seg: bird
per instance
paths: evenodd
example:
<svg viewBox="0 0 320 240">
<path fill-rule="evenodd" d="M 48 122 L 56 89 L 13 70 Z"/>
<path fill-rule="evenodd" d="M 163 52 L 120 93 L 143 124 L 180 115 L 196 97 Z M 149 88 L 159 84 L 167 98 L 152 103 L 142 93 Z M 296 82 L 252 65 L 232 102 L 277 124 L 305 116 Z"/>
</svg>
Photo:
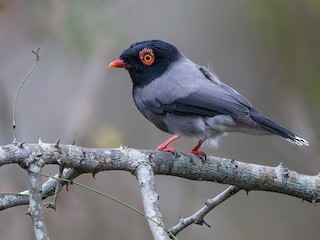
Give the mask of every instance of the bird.
<svg viewBox="0 0 320 240">
<path fill-rule="evenodd" d="M 299 146 L 308 145 L 308 141 L 289 130 L 263 116 L 247 99 L 231 87 L 219 80 L 216 74 L 205 67 L 198 65 L 185 56 L 178 48 L 167 42 L 160 40 L 146 40 L 134 43 L 120 55 L 119 59 L 111 62 L 108 67 L 127 69 L 133 84 L 132 92 L 134 103 L 144 117 L 154 124 L 157 128 L 172 135 L 169 139 L 158 146 L 155 150 L 175 153 L 175 148 L 168 145 L 182 137 L 190 137 L 197 140 L 197 144 L 189 153 L 206 157 L 205 153 L 199 149 L 204 142 L 217 147 L 220 138 L 230 132 L 239 132 L 257 135 L 277 135 Z"/>
</svg>

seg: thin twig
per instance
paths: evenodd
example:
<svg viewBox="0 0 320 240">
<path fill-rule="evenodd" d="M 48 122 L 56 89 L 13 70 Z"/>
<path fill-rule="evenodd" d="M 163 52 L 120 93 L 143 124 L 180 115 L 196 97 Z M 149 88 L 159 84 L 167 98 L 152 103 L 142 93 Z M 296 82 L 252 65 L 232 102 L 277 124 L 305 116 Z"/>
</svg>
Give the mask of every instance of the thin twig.
<svg viewBox="0 0 320 240">
<path fill-rule="evenodd" d="M 207 214 L 217 206 L 235 194 L 241 189 L 235 186 L 229 186 L 228 188 L 221 193 L 215 197 L 211 199 L 208 199 L 204 206 L 199 210 L 197 212 L 186 218 L 181 218 L 178 224 L 170 229 L 169 231 L 174 235 L 176 235 L 185 228 L 190 225 L 193 224 L 203 225 L 204 224 L 209 227 L 211 226 L 204 220 L 205 215 Z"/>
<path fill-rule="evenodd" d="M 29 190 L 26 190 L 19 193 L 15 193 L 5 192 L 0 193 L 0 211 L 9 208 L 21 205 L 24 205 L 29 204 Z M 55 179 L 60 175 L 56 174 L 55 176 L 47 176 L 51 178 L 47 180 L 42 186 L 42 198 L 43 200 L 53 195 L 54 194 L 57 180 Z M 79 173 L 73 169 L 69 168 L 70 169 L 64 169 L 64 171 L 62 177 L 64 180 L 73 179 L 80 175 L 80 173 Z M 62 181 L 62 185 L 66 185 L 66 181 Z M 45 176 L 42 172 L 41 174 Z"/>
<path fill-rule="evenodd" d="M 32 50 L 32 54 L 33 52 L 36 56 L 34 63 L 20 84 L 17 90 L 14 100 L 13 106 L 13 110 L 12 115 L 13 113 L 12 120 L 13 136 L 14 142 L 16 138 L 16 119 L 15 115 L 16 111 L 16 106 L 18 97 L 23 85 L 30 75 L 39 61 L 40 59 L 39 54 L 40 48 L 38 48 L 38 49 L 36 52 Z"/>
<path fill-rule="evenodd" d="M 56 210 L 58 194 L 62 189 L 62 181 L 59 179 L 62 179 L 62 177 L 64 169 L 62 166 L 59 166 L 59 171 L 58 178 L 57 178 L 54 196 L 52 202 L 47 203 L 46 206 L 47 208 L 51 208 L 55 210 Z M 68 182 L 72 180 L 66 180 L 67 183 L 70 183 Z M 68 186 L 67 184 L 66 186 Z"/>
</svg>

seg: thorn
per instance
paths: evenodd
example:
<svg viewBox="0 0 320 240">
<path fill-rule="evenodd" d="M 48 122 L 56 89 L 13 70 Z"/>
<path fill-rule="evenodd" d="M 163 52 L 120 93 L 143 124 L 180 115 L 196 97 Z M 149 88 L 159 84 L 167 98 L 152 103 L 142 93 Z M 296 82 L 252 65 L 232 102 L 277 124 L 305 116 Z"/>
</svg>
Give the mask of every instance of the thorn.
<svg viewBox="0 0 320 240">
<path fill-rule="evenodd" d="M 302 201 L 302 204 L 305 200 L 306 199 L 302 199 L 301 203 Z"/>
<path fill-rule="evenodd" d="M 86 152 L 83 150 L 81 150 L 83 154 L 83 160 L 86 156 Z"/>
<path fill-rule="evenodd" d="M 276 167 L 282 168 L 283 166 L 281 161 L 280 164 Z"/>
<path fill-rule="evenodd" d="M 27 142 L 23 142 L 19 144 L 19 148 L 23 149 L 25 147 L 23 145 Z"/>
<path fill-rule="evenodd" d="M 211 228 L 211 227 L 204 219 L 202 223 L 208 227 Z"/>
<path fill-rule="evenodd" d="M 56 204 L 53 202 L 48 203 L 44 204 L 47 208 L 50 208 L 56 211 Z"/>
<path fill-rule="evenodd" d="M 59 159 L 58 158 L 57 162 L 60 166 L 61 164 L 61 160 Z"/>
<path fill-rule="evenodd" d="M 97 173 L 98 172 L 92 172 L 92 176 L 96 181 L 96 177 L 95 177 Z"/>
<path fill-rule="evenodd" d="M 288 178 L 290 173 L 289 174 L 289 169 L 288 168 L 284 168 L 283 171 L 283 177 Z"/>
<path fill-rule="evenodd" d="M 131 146 L 132 145 L 128 145 L 123 148 L 127 149 L 131 147 Z"/>
<path fill-rule="evenodd" d="M 12 144 L 16 145 L 17 143 L 16 137 L 15 139 L 14 137 Z"/>
<path fill-rule="evenodd" d="M 247 195 L 248 197 L 249 195 L 249 190 L 245 190 Z"/>
<path fill-rule="evenodd" d="M 31 216 L 31 213 L 29 208 L 25 211 L 25 215 Z"/>
<path fill-rule="evenodd" d="M 72 145 L 75 145 L 76 140 L 74 138 Z"/>
<path fill-rule="evenodd" d="M 59 146 L 61 139 L 59 139 L 54 146 L 55 148 L 59 148 Z"/>
<path fill-rule="evenodd" d="M 154 155 L 152 153 L 147 156 L 147 157 L 150 162 L 154 157 Z"/>
<path fill-rule="evenodd" d="M 207 156 L 204 152 L 203 155 L 198 155 L 200 159 L 202 162 L 203 163 L 205 163 L 207 160 Z"/>
<path fill-rule="evenodd" d="M 39 138 L 38 143 L 38 144 L 42 144 L 43 143 L 41 139 L 42 138 Z"/>
<path fill-rule="evenodd" d="M 122 144 L 122 142 L 119 147 L 120 151 L 121 150 L 124 148 Z"/>
</svg>

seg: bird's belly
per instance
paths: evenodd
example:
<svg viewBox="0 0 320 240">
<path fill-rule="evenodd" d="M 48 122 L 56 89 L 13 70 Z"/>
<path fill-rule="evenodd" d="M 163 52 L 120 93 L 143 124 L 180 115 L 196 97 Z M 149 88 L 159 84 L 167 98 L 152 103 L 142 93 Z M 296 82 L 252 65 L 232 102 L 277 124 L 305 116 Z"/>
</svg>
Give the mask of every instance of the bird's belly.
<svg viewBox="0 0 320 240">
<path fill-rule="evenodd" d="M 152 122 L 161 130 L 169 133 L 174 134 L 181 136 L 190 137 L 197 139 L 203 140 L 210 139 L 214 139 L 229 132 L 241 132 L 254 134 L 258 134 L 262 129 L 248 129 L 248 127 L 234 120 L 231 116 L 225 115 L 217 115 L 213 117 L 179 115 L 168 113 L 164 115 L 151 114 L 151 115 L 146 114 L 145 116 Z"/>
<path fill-rule="evenodd" d="M 206 139 L 205 135 L 206 129 L 206 125 L 203 117 L 192 116 L 176 115 L 168 113 L 163 118 L 163 122 L 166 126 L 169 132 L 173 134 L 176 134 L 180 136 L 193 137 L 200 139 Z"/>
<path fill-rule="evenodd" d="M 217 115 L 213 117 L 206 117 L 205 120 L 206 124 L 208 127 L 208 131 L 212 131 L 225 132 L 229 132 L 238 131 L 236 130 L 238 127 L 236 122 L 231 116 L 225 115 Z"/>
<path fill-rule="evenodd" d="M 229 132 L 239 131 L 239 127 L 232 117 L 225 115 L 218 115 L 214 117 L 193 116 L 177 115 L 168 113 L 163 117 L 162 121 L 167 128 L 169 133 L 176 134 L 181 136 L 192 137 L 197 139 L 206 140 L 204 139 L 214 138 L 223 134 Z"/>
</svg>

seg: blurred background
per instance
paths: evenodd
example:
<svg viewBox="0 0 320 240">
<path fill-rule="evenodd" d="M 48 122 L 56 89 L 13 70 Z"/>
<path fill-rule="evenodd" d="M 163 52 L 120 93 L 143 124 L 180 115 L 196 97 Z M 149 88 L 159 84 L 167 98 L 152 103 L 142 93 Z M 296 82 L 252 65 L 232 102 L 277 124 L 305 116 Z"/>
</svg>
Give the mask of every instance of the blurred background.
<svg viewBox="0 0 320 240">
<path fill-rule="evenodd" d="M 186 0 L 171 1 L 113 0 L 107 1 L 63 0 L 0 0 L 0 145 L 12 143 L 12 103 L 19 84 L 33 63 L 35 56 L 30 52 L 40 47 L 40 62 L 22 89 L 17 106 L 17 140 L 31 143 L 38 142 L 39 137 L 45 142 L 53 143 L 60 139 L 63 144 L 71 144 L 75 138 L 77 146 L 116 148 L 123 144 L 136 148 L 153 149 L 169 137 L 143 118 L 134 105 L 131 94 L 132 84 L 127 71 L 107 68 L 109 62 L 116 59 L 132 42 L 148 39 L 162 39 L 175 45 L 192 60 L 198 64 L 212 67 L 221 79 L 244 95 L 268 117 L 294 131 L 309 141 L 310 147 L 297 147 L 276 136 L 260 137 L 233 133 L 222 140 L 218 150 L 203 148 L 207 154 L 276 167 L 282 161 L 284 166 L 304 174 L 313 175 L 320 171 L 320 129 L 319 125 L 320 109 L 320 0 L 295 1 L 285 0 L 258 1 L 254 0 L 225 1 L 201 0 L 196 1 Z M 320 211 L 318 207 L 295 198 L 279 194 L 263 192 L 240 192 L 206 216 L 206 220 L 212 227 L 191 226 L 178 235 L 178 239 L 236 239 L 240 240 L 261 239 L 316 239 L 320 236 L 319 219 Z M 57 211 L 45 210 L 50 239 L 152 239 L 145 219 L 128 209 L 91 192 L 72 186 L 69 192 L 64 191 L 59 195 Z M 211 198 L 227 187 L 216 183 L 198 182 L 167 176 L 156 176 L 156 183 L 165 224 L 169 228 L 178 222 L 180 216 L 185 217 L 202 207 L 207 198 Z M 138 185 L 133 175 L 125 172 L 103 172 L 96 175 L 96 181 L 89 175 L 80 176 L 77 180 L 107 193 L 142 210 Z M 0 215 L 0 225 L 1 239 L 35 239 L 30 218 L 23 213 L 27 206 L 4 210 Z M 0 192 L 18 192 L 27 188 L 27 174 L 17 166 L 5 166 L 0 169 Z M 194 146 L 193 140 L 182 139 L 174 145 L 181 151 L 186 152 Z M 46 167 L 45 171 L 54 175 L 57 171 L 56 167 Z"/>
</svg>

